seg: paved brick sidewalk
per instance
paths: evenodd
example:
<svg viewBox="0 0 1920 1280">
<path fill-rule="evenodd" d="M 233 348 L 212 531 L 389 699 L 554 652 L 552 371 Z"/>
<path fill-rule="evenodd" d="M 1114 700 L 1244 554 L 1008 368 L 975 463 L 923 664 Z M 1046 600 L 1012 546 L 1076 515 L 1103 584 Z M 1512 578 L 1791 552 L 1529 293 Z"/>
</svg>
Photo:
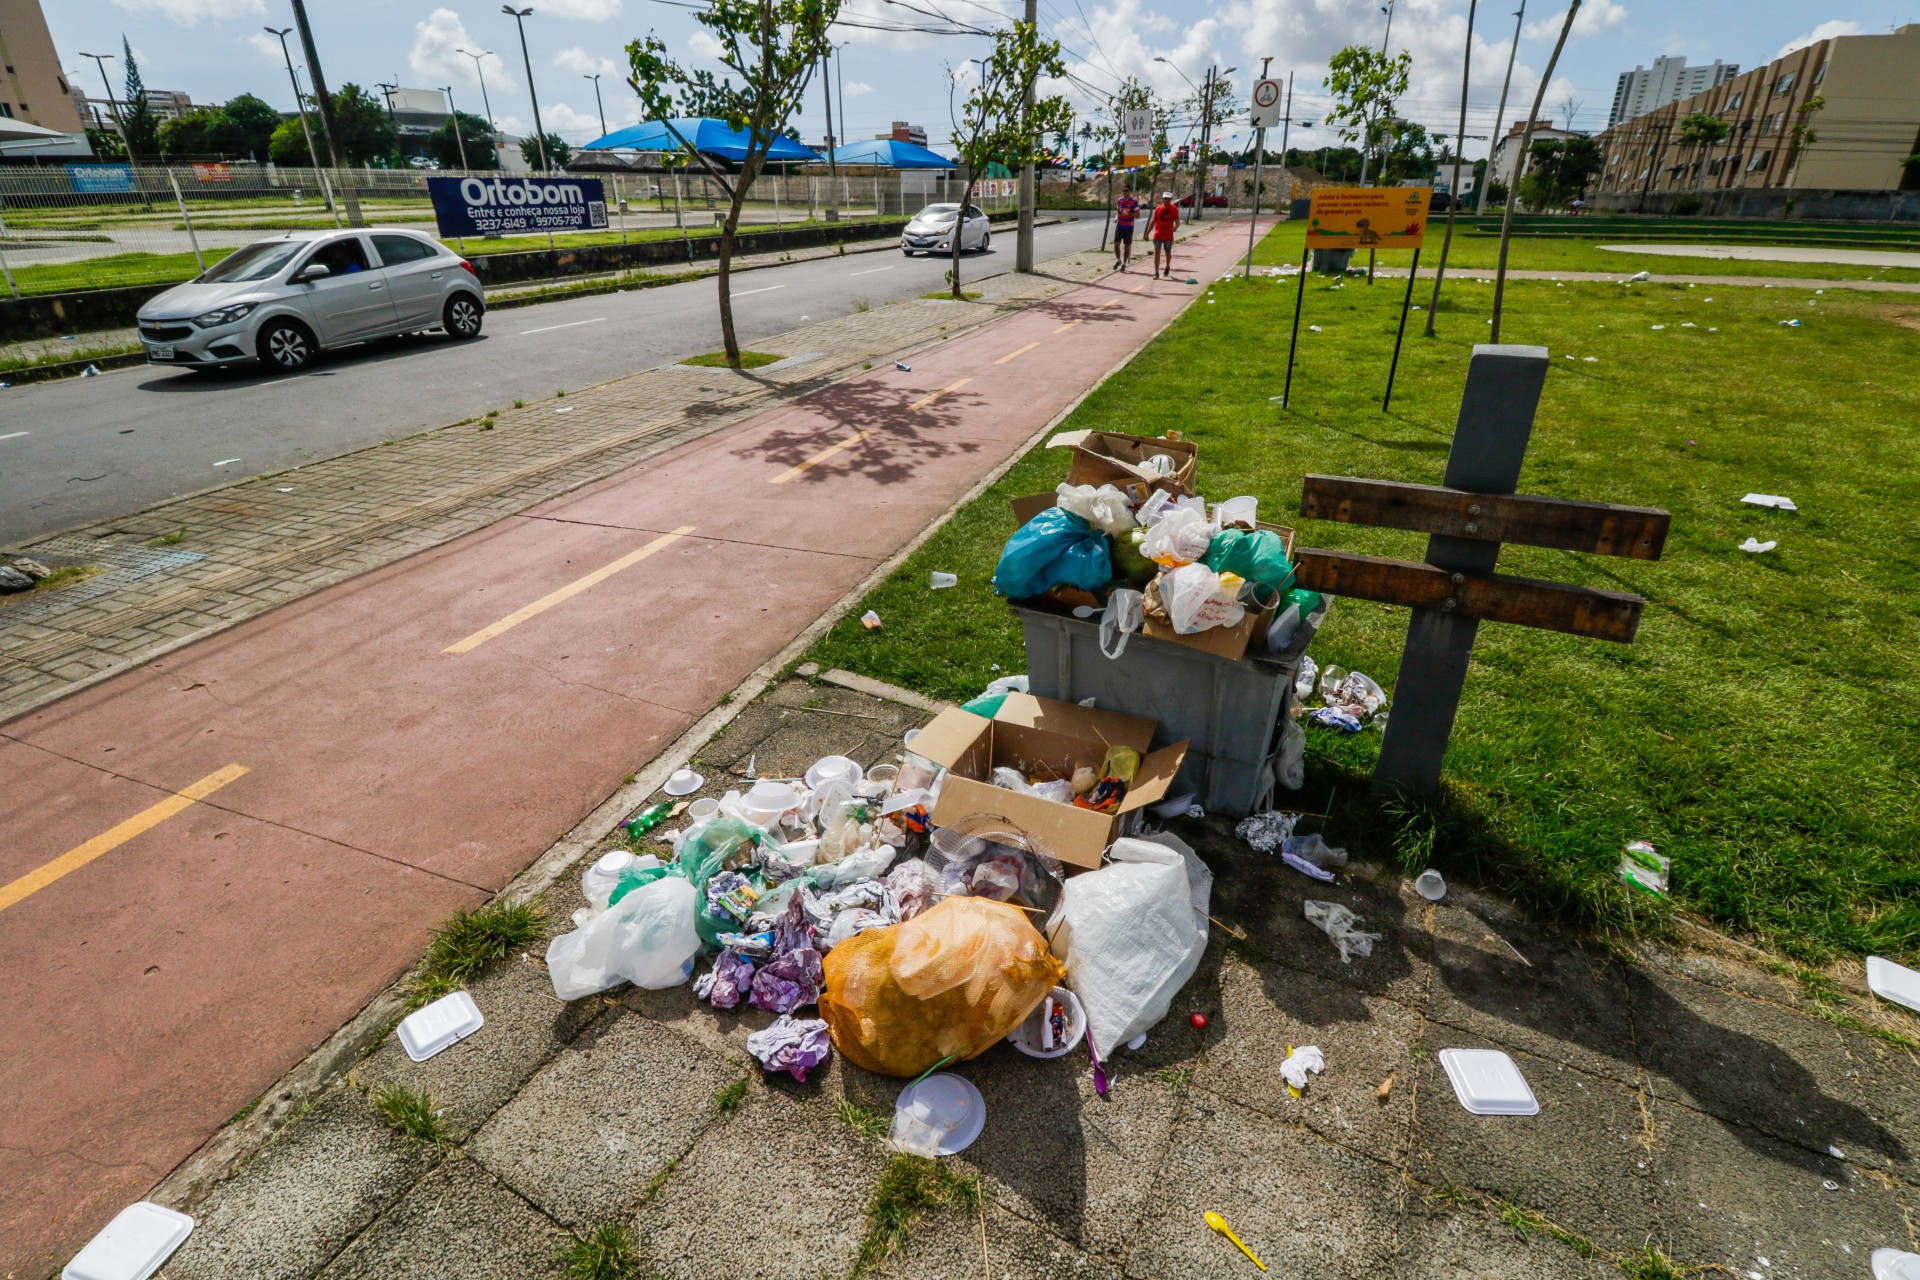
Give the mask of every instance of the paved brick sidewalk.
<svg viewBox="0 0 1920 1280">
<path fill-rule="evenodd" d="M 933 1280 L 1077 1276 L 1180 1280 L 1255 1273 L 1202 1219 L 1218 1210 L 1276 1275 L 1346 1280 L 1584 1280 L 1682 1273 L 1635 1269 L 1642 1249 L 1739 1277 L 1864 1280 L 1874 1247 L 1912 1248 L 1920 1194 L 1916 1055 L 1855 1026 L 1916 1034 L 1916 1024 L 1852 988 L 1820 996 L 1750 962 L 1648 946 L 1626 957 L 1520 921 L 1503 904 L 1462 890 L 1429 905 L 1379 867 L 1314 885 L 1234 839 L 1225 823 L 1173 823 L 1215 871 L 1213 915 L 1249 934 L 1243 944 L 1215 930 L 1203 964 L 1139 1054 L 1118 1054 L 1110 1098 L 1094 1096 L 1084 1055 L 1034 1062 L 1003 1046 L 957 1068 L 986 1096 L 987 1131 L 946 1169 L 978 1180 L 984 1207 L 933 1209 L 875 1275 Z M 649 1277 L 849 1276 L 891 1153 L 846 1123 L 846 1104 L 886 1119 L 902 1084 L 835 1061 L 803 1086 L 759 1071 L 743 1045 L 772 1015 L 700 1006 L 686 987 L 556 1002 L 536 945 L 471 985 L 487 1024 L 472 1038 L 417 1066 L 388 1037 L 211 1194 L 171 1183 L 156 1193 L 200 1220 L 165 1280 L 560 1277 L 555 1250 L 601 1222 L 631 1225 Z M 794 773 L 827 752 L 888 761 L 925 711 L 796 678 L 754 703 L 697 756 L 711 795 L 741 785 L 749 759 L 766 775 Z M 1534 1119 L 1475 1118 L 1462 1111 L 1434 1054 L 1449 1047 L 1508 1050 L 1542 1102 Z M 387 1084 L 428 1091 L 447 1121 L 447 1148 L 410 1148 L 381 1122 L 365 1094 Z M 1349 966 L 1301 915 L 1306 897 L 1349 904 L 1384 941 Z M 1291 1045 L 1318 1044 L 1328 1065 L 1301 1099 L 1289 1098 L 1275 1069 Z M 555 933 L 583 905 L 574 869 L 542 897 Z M 740 1080 L 745 1100 L 727 1112 L 715 1100 Z"/>
<path fill-rule="evenodd" d="M 806 394 L 864 367 L 884 363 L 1108 273 L 1106 254 L 1082 253 L 1042 264 L 1043 274 L 990 276 L 980 303 L 912 301 L 804 327 L 776 340 L 790 362 L 742 375 L 670 365 L 500 413 L 492 423 L 471 421 L 162 505 L 30 544 L 24 550 L 53 564 L 104 564 L 110 572 L 43 598 L 16 599 L 0 607 L 0 721 L 268 609 L 450 539 L 744 419 L 772 402 Z"/>
</svg>

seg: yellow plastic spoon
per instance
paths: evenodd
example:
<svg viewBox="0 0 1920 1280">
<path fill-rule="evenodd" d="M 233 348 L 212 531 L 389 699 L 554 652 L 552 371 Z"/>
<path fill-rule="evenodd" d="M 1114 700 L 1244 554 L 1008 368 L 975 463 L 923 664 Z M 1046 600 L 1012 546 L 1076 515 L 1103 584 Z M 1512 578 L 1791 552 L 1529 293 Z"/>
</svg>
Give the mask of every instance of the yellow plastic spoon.
<svg viewBox="0 0 1920 1280">
<path fill-rule="evenodd" d="M 1265 1264 L 1260 1261 L 1244 1243 L 1239 1240 L 1222 1216 L 1212 1211 L 1207 1211 L 1204 1216 L 1207 1225 L 1217 1232 L 1223 1235 L 1237 1247 L 1263 1272 L 1267 1271 Z"/>
</svg>

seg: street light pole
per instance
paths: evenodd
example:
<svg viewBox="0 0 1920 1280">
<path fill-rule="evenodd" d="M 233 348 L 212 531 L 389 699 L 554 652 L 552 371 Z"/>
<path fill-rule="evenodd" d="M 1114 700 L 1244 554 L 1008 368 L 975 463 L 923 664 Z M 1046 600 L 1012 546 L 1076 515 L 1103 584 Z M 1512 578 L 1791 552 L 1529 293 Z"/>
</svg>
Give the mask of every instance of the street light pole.
<svg viewBox="0 0 1920 1280">
<path fill-rule="evenodd" d="M 452 86 L 442 88 L 448 102 L 451 127 L 457 144 L 460 166 L 463 171 L 469 171 L 468 161 L 465 154 L 463 133 L 457 108 L 452 97 Z"/>
<path fill-rule="evenodd" d="M 296 109 L 300 119 L 310 161 L 317 163 L 315 147 L 297 76 L 295 72 L 286 38 L 294 29 L 290 27 L 283 29 L 267 27 L 266 31 L 278 38 L 283 50 L 283 55 L 295 95 Z M 330 192 L 327 206 L 332 207 Z"/>
<path fill-rule="evenodd" d="M 337 142 L 338 130 L 334 117 L 333 105 L 327 90 L 305 9 L 304 0 L 290 0 L 321 118 L 323 134 L 332 168 L 337 171 L 345 168 Z M 340 185 L 350 227 L 363 228 L 365 223 L 350 181 L 341 181 Z"/>
<path fill-rule="evenodd" d="M 1478 187 L 1476 193 L 1476 210 L 1484 209 L 1487 190 L 1496 176 L 1496 170 L 1492 160 L 1493 152 L 1499 148 L 1502 142 L 1501 131 L 1514 63 L 1524 18 L 1525 0 L 1521 0 L 1520 8 L 1515 13 L 1516 22 L 1514 36 L 1510 47 L 1509 60 L 1490 141 L 1489 163 L 1485 179 Z M 1513 194 L 1509 189 L 1508 198 Z"/>
<path fill-rule="evenodd" d="M 524 18 L 534 11 L 531 6 L 519 10 L 509 5 L 502 5 L 502 12 L 515 17 L 523 53 L 523 63 L 527 75 L 529 91 L 534 117 L 536 138 L 542 171 L 550 173 L 551 169 L 531 68 L 530 58 L 524 32 Z"/>
<path fill-rule="evenodd" d="M 82 52 L 80 56 L 95 60 L 102 77 L 110 112 L 115 124 L 116 131 L 120 137 L 130 165 L 135 163 L 125 126 L 104 67 L 105 60 L 114 59 L 118 55 L 98 55 Z"/>
<path fill-rule="evenodd" d="M 583 75 L 583 78 L 588 78 L 593 82 L 596 98 L 596 105 L 603 138 L 608 132 L 604 114 L 604 107 L 599 84 L 601 73 L 595 73 L 590 75 Z"/>
<path fill-rule="evenodd" d="M 458 52 L 473 59 L 476 64 L 476 77 L 483 96 L 483 107 L 490 130 L 495 129 L 494 119 L 491 112 L 490 103 L 484 84 L 484 77 L 481 64 L 484 57 L 493 56 L 493 51 L 486 51 L 476 54 L 461 48 Z"/>
</svg>

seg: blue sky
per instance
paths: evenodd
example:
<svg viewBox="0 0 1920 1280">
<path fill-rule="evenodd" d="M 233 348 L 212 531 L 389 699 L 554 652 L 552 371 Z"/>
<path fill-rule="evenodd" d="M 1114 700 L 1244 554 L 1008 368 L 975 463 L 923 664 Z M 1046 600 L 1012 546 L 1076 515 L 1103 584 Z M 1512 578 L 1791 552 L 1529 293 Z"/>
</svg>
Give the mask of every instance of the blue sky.
<svg viewBox="0 0 1920 1280">
<path fill-rule="evenodd" d="M 1209 63 L 1240 68 L 1233 80 L 1244 91 L 1262 55 L 1274 55 L 1274 72 L 1296 71 L 1296 118 L 1315 119 L 1326 98 L 1318 86 L 1328 55 L 1349 42 L 1382 40 L 1385 0 L 1038 0 L 1043 28 L 1066 45 L 1072 77 L 1060 87 L 1085 115 L 1127 74 L 1138 75 L 1170 98 L 1188 93 L 1181 71 L 1198 80 Z M 1596 130 L 1604 125 L 1617 74 L 1664 54 L 1758 66 L 1814 34 L 1877 33 L 1920 16 L 1913 0 L 1845 0 L 1832 8 L 1785 0 L 1701 3 L 1696 0 L 1587 0 L 1546 98 L 1545 114 Z M 149 87 L 185 90 L 197 101 L 217 101 L 250 91 L 287 110 L 293 104 L 278 45 L 262 28 L 292 25 L 287 0 L 42 0 L 63 64 L 97 95 L 99 74 L 77 52 L 117 49 L 120 32 L 132 42 Z M 456 50 L 494 51 L 483 65 L 495 119 L 513 132 L 530 128 L 532 115 L 514 22 L 496 4 L 471 0 L 310 0 L 309 9 L 327 81 L 452 87 L 462 110 L 480 109 L 474 62 Z M 943 13 L 965 26 L 1002 24 L 1018 0 L 846 0 L 842 71 L 848 122 L 836 131 L 851 138 L 881 134 L 896 118 L 925 125 L 936 146 L 949 133 L 948 69 L 982 53 L 983 37 L 898 29 L 943 26 L 927 12 Z M 636 119 L 633 95 L 622 83 L 625 42 L 655 30 L 690 67 L 711 66 L 708 39 L 683 6 L 658 0 L 527 0 L 536 12 L 525 21 L 534 77 L 546 126 L 579 143 L 599 133 L 591 75 L 599 70 L 610 128 Z M 1413 84 L 1401 111 L 1439 131 L 1453 133 L 1468 7 L 1464 0 L 1395 0 L 1391 44 L 1414 55 Z M 1469 135 L 1490 133 L 1515 25 L 1516 0 L 1480 4 L 1469 98 Z M 1528 0 L 1515 62 L 1508 122 L 1530 103 L 1565 11 L 1565 0 Z M 825 132 L 817 86 L 797 124 L 809 140 Z M 1333 141 L 1322 127 L 1294 131 L 1295 146 Z M 1469 141 L 1467 155 L 1484 154 L 1486 141 Z"/>
</svg>

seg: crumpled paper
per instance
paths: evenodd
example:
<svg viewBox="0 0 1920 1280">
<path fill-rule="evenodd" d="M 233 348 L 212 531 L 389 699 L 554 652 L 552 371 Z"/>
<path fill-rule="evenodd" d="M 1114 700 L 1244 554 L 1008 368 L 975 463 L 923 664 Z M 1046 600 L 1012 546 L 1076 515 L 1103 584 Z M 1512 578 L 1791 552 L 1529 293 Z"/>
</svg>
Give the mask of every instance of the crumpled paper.
<svg viewBox="0 0 1920 1280">
<path fill-rule="evenodd" d="M 785 1071 L 797 1081 L 804 1082 L 808 1073 L 830 1058 L 831 1050 L 828 1025 L 823 1019 L 795 1019 L 789 1014 L 783 1014 L 764 1030 L 749 1035 L 746 1042 L 747 1051 L 769 1071 Z"/>
<path fill-rule="evenodd" d="M 1297 1046 L 1280 1065 L 1279 1069 L 1283 1078 L 1292 1089 L 1299 1091 L 1306 1089 L 1309 1075 L 1323 1073 L 1325 1065 L 1324 1055 L 1318 1046 Z"/>
<path fill-rule="evenodd" d="M 791 896 L 785 917 L 774 926 L 774 958 L 758 969 L 753 976 L 749 1003 L 755 1007 L 782 1014 L 818 1000 L 824 982 L 821 955 L 814 947 L 814 931 L 806 916 L 805 892 L 801 891 Z"/>
</svg>

